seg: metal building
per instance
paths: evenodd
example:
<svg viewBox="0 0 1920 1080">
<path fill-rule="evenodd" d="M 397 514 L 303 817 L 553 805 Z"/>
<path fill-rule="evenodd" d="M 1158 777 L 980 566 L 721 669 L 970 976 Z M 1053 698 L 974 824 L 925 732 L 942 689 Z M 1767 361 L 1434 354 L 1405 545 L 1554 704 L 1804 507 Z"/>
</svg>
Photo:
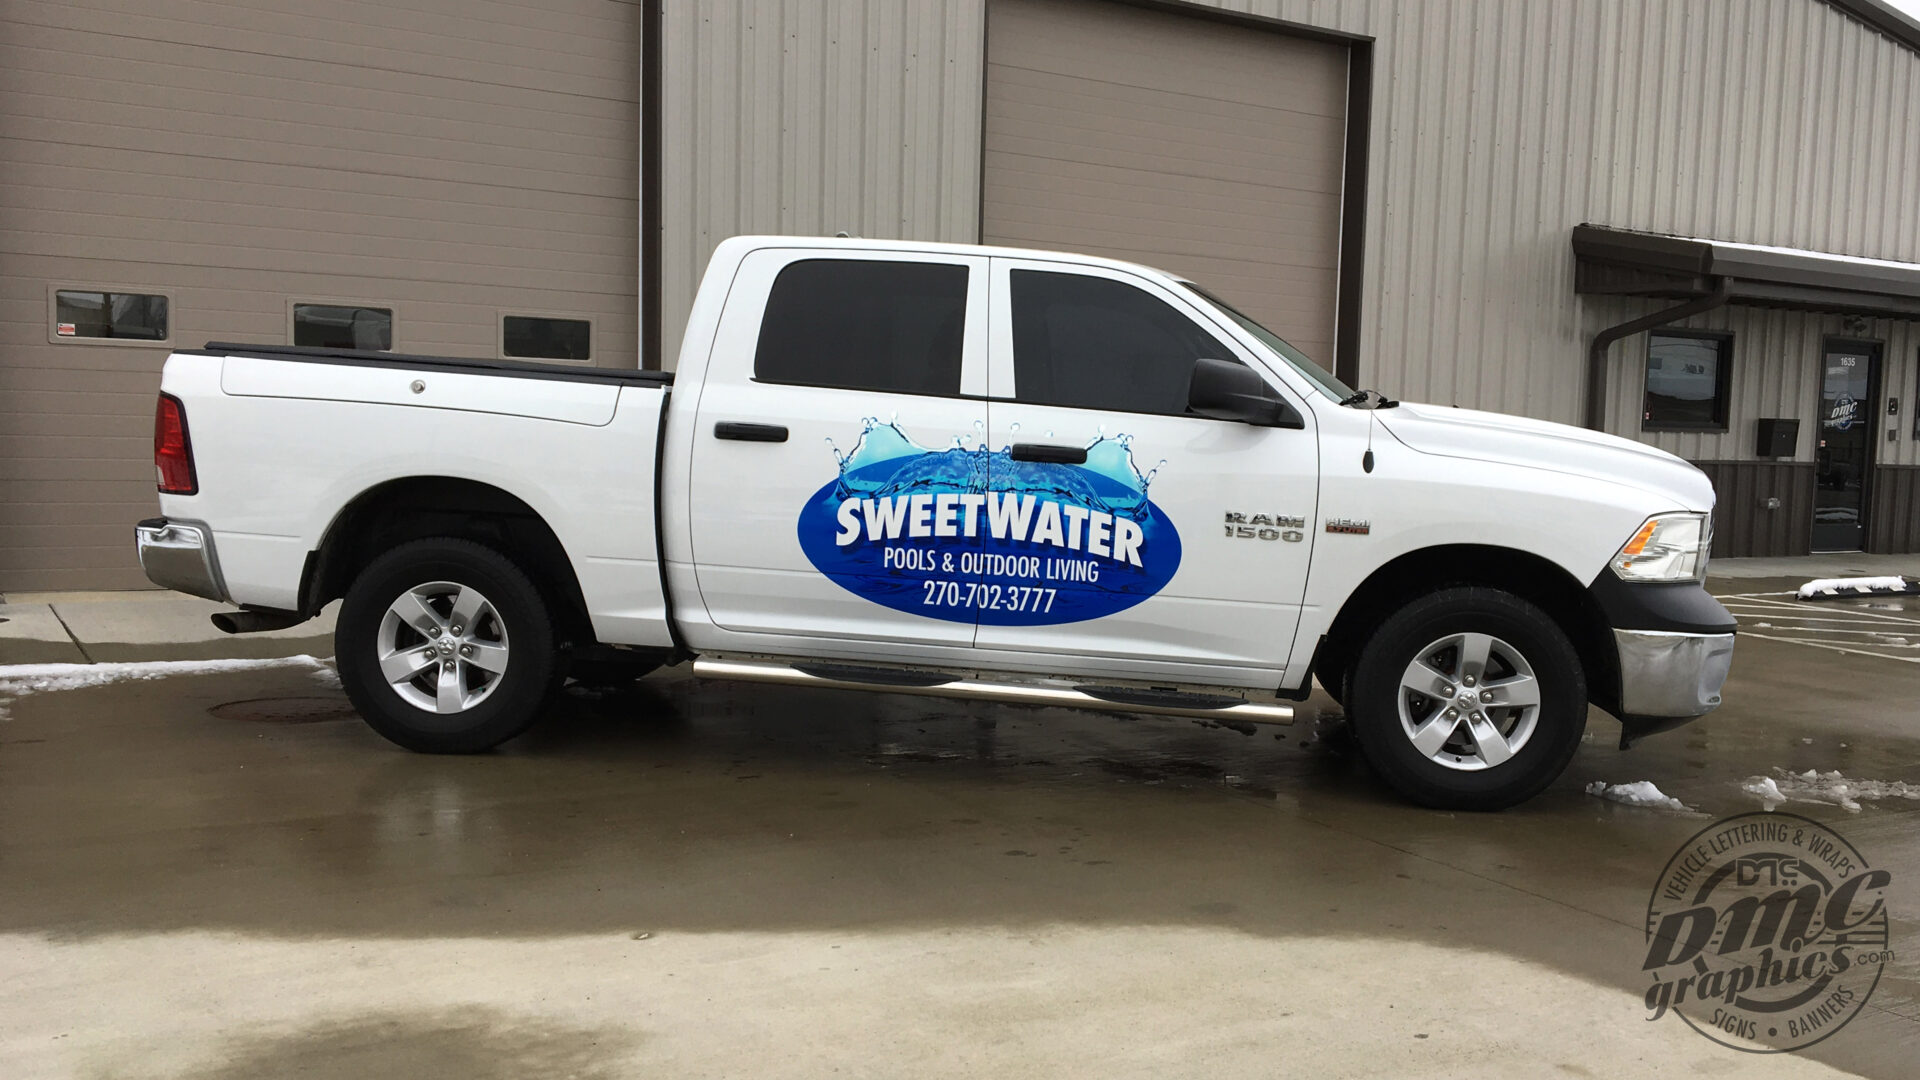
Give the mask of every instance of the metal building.
<svg viewBox="0 0 1920 1080">
<path fill-rule="evenodd" d="M 1702 464 L 1721 491 L 1721 554 L 1920 550 L 1920 25 L 1877 0 L 1241 0 L 1231 4 L 1073 0 L 414 0 L 323 7 L 286 0 L 0 0 L 0 589 L 138 586 L 125 528 L 153 506 L 146 442 L 158 365 L 168 343 L 313 341 L 607 365 L 674 362 L 681 322 L 711 247 L 742 232 L 833 233 L 1077 249 L 1153 263 L 1205 282 L 1353 381 L 1402 397 L 1585 423 L 1656 444 Z"/>
</svg>

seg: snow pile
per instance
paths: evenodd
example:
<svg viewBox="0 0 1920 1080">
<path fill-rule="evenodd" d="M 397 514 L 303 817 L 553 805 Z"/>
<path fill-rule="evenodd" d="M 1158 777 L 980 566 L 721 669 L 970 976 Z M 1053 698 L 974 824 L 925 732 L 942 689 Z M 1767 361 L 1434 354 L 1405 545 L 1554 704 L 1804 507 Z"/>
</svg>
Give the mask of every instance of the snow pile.
<svg viewBox="0 0 1920 1080">
<path fill-rule="evenodd" d="M 1769 812 L 1785 801 L 1798 801 L 1836 805 L 1849 812 L 1858 813 L 1861 809 L 1860 800 L 1874 801 L 1897 798 L 1920 800 L 1920 783 L 1858 779 L 1849 779 L 1837 770 L 1822 772 L 1810 770 L 1794 774 L 1776 766 L 1772 776 L 1754 776 L 1741 783 L 1742 791 L 1761 800 Z"/>
<path fill-rule="evenodd" d="M 144 681 L 184 675 L 202 675 L 286 667 L 310 667 L 315 678 L 328 685 L 338 686 L 338 676 L 326 662 L 311 655 L 302 654 L 286 658 L 135 662 L 90 664 L 62 663 L 0 666 L 0 721 L 9 718 L 8 706 L 13 700 L 34 694 L 82 689 L 130 681 Z"/>
<path fill-rule="evenodd" d="M 1652 782 L 1643 780 L 1636 782 L 1610 785 L 1603 781 L 1594 781 L 1584 789 L 1590 795 L 1607 800 L 1635 806 L 1654 807 L 1689 813 L 1693 811 L 1677 799 L 1666 795 Z"/>
<path fill-rule="evenodd" d="M 1845 593 L 1863 594 L 1876 593 L 1904 593 L 1911 590 L 1905 578 L 1898 576 L 1817 579 L 1802 585 L 1798 591 L 1798 598 L 1832 597 Z"/>
<path fill-rule="evenodd" d="M 1764 809 L 1770 812 L 1787 800 L 1772 777 L 1755 776 L 1749 778 L 1741 784 L 1741 790 L 1761 800 L 1764 805 Z"/>
</svg>

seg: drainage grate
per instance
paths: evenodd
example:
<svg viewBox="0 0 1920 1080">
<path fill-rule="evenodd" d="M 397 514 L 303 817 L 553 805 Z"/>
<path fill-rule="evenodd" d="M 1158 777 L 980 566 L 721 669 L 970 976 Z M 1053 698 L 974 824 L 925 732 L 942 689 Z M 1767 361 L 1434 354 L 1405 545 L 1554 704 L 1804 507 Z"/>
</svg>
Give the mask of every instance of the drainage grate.
<svg viewBox="0 0 1920 1080">
<path fill-rule="evenodd" d="M 222 720 L 264 723 L 297 724 L 358 719 L 357 715 L 345 699 L 332 697 L 281 697 L 243 700 L 221 704 L 208 710 L 209 715 Z"/>
</svg>

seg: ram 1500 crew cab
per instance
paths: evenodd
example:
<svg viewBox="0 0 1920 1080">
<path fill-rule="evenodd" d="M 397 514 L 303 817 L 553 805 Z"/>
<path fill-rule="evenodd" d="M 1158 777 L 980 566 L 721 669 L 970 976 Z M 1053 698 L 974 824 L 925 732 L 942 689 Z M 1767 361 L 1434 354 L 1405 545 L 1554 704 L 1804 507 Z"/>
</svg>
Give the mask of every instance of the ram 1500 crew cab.
<svg viewBox="0 0 1920 1080">
<path fill-rule="evenodd" d="M 1346 708 L 1368 761 L 1401 792 L 1428 805 L 1495 809 L 1528 798 L 1553 780 L 1576 752 L 1592 703 L 1619 718 L 1627 741 L 1714 709 L 1732 656 L 1734 620 L 1703 588 L 1714 494 L 1702 472 L 1656 448 L 1556 424 L 1358 394 L 1214 294 L 1165 272 L 1105 259 L 1031 251 L 842 239 L 739 237 L 719 245 L 698 293 L 674 374 L 245 345 L 176 352 L 166 361 L 155 431 L 162 516 L 137 526 L 139 556 L 155 583 L 239 606 L 215 621 L 234 631 L 291 625 L 338 597 L 337 664 L 348 695 L 373 728 L 402 746 L 429 752 L 479 752 L 525 730 L 562 677 L 620 678 L 689 659 L 699 675 L 1250 720 L 1286 720 L 1315 679 Z"/>
</svg>

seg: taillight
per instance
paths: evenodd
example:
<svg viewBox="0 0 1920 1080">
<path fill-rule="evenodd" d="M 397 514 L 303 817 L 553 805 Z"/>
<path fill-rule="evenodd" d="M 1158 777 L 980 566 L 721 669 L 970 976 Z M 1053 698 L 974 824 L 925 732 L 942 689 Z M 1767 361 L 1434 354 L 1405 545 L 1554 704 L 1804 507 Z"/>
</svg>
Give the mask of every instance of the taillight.
<svg viewBox="0 0 1920 1080">
<path fill-rule="evenodd" d="M 162 392 L 158 399 L 154 432 L 154 454 L 159 492 L 168 494 L 193 495 L 197 493 L 197 483 L 183 406 L 178 399 Z"/>
</svg>

